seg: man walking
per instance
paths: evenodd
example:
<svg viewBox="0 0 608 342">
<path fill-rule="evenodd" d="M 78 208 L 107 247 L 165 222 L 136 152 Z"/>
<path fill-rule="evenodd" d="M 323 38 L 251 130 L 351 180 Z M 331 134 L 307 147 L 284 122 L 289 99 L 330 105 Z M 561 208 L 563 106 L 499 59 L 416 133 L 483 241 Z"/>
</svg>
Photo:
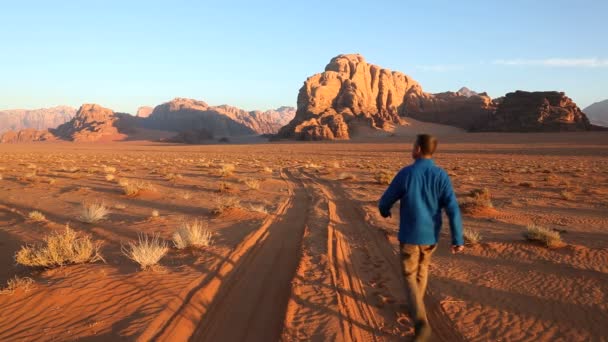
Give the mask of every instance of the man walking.
<svg viewBox="0 0 608 342">
<path fill-rule="evenodd" d="M 430 258 L 436 247 L 442 223 L 442 215 L 441 210 L 445 209 L 449 220 L 452 239 L 452 253 L 462 252 L 464 248 L 460 210 L 448 175 L 444 170 L 436 166 L 431 158 L 437 147 L 437 139 L 427 134 L 418 135 L 412 151 L 412 156 L 414 163 L 400 170 L 382 196 L 379 203 L 379 210 L 381 215 L 386 218 L 391 216 L 391 208 L 396 201 L 400 200 L 400 227 L 398 236 L 400 243 L 400 251 L 403 271 L 405 278 L 409 302 L 410 314 L 415 326 L 415 341 L 427 341 L 431 334 L 431 328 L 427 318 L 424 302 L 424 295 L 426 290 Z"/>
</svg>

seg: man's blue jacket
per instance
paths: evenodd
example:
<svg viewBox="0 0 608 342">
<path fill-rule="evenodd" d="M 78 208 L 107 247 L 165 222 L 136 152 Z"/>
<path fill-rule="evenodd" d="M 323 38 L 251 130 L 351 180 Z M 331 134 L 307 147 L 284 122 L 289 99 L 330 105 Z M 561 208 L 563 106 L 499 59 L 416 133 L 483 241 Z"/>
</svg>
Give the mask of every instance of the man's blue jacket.
<svg viewBox="0 0 608 342">
<path fill-rule="evenodd" d="M 414 163 L 400 170 L 394 178 L 380 200 L 379 205 L 380 214 L 384 217 L 390 216 L 390 209 L 396 201 L 400 199 L 400 227 L 398 237 L 401 243 L 420 245 L 433 245 L 437 243 L 442 224 L 441 208 L 445 208 L 450 224 L 453 245 L 463 245 L 462 221 L 458 203 L 449 177 L 445 171 L 435 165 L 433 159 L 417 159 Z"/>
</svg>

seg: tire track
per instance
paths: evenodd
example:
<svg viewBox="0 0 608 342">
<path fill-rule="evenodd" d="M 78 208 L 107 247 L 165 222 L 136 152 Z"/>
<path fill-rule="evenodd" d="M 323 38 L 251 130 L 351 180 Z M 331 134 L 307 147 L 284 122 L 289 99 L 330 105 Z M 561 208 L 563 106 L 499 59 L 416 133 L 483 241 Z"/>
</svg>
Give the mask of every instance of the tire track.
<svg viewBox="0 0 608 342">
<path fill-rule="evenodd" d="M 338 305 L 343 337 L 348 341 L 376 341 L 397 340 L 412 334 L 411 328 L 404 316 L 399 316 L 399 308 L 405 300 L 400 273 L 392 275 L 383 253 L 376 245 L 377 240 L 363 219 L 359 217 L 354 207 L 331 188 L 308 176 L 307 180 L 320 190 L 327 201 L 329 221 L 327 228 L 328 257 Z M 392 249 L 383 248 L 392 253 Z"/>
<path fill-rule="evenodd" d="M 156 318 L 136 340 L 141 341 L 155 340 L 160 341 L 184 341 L 189 339 L 202 340 L 206 338 L 207 318 L 218 312 L 218 301 L 229 299 L 236 282 L 246 282 L 252 279 L 242 279 L 243 273 L 254 271 L 265 272 L 265 276 L 276 268 L 283 273 L 295 273 L 294 258 L 297 265 L 299 245 L 304 224 L 306 205 L 309 201 L 302 189 L 294 189 L 292 175 L 287 176 L 281 169 L 281 176 L 288 184 L 289 198 L 280 205 L 275 214 L 270 215 L 258 229 L 248 235 L 220 264 L 215 271 L 198 278 L 185 288 Z M 260 250 L 275 249 L 282 252 L 281 257 L 273 256 L 264 259 L 268 264 L 256 265 L 259 269 L 251 268 L 252 261 L 261 254 Z M 278 319 L 282 325 L 291 278 L 282 283 L 282 289 L 272 289 L 285 291 L 285 305 L 280 305 L 275 308 L 284 312 L 276 312 L 274 325 Z M 252 329 L 244 329 L 228 326 L 229 330 L 248 332 Z M 291 222 L 302 222 L 300 229 L 292 229 Z M 260 329 L 272 332 L 278 336 L 281 327 L 274 329 Z M 237 311 L 244 311 L 243 305 L 235 303 Z M 278 238 L 287 236 L 290 244 Z M 224 326 L 230 325 L 230 318 L 223 322 Z M 247 325 L 253 325 L 261 322 L 251 322 L 248 318 Z M 246 274 L 261 279 L 258 274 Z M 268 294 L 257 299 L 269 299 Z M 287 250 L 293 255 L 283 256 Z M 248 294 L 252 291 L 245 289 L 244 293 Z M 218 322 L 214 319 L 216 331 Z M 270 299 L 276 294 L 271 292 Z M 291 220 L 285 220 L 288 214 Z M 257 290 L 264 290 L 262 286 Z M 255 310 L 248 313 L 255 314 Z"/>
<path fill-rule="evenodd" d="M 382 231 L 375 229 L 368 224 L 368 219 L 359 207 L 355 205 L 343 189 L 341 185 L 318 179 L 314 182 L 319 186 L 328 198 L 330 205 L 330 218 L 333 214 L 339 221 L 335 221 L 343 229 L 332 229 L 331 224 L 328 229 L 336 231 L 333 240 L 338 242 L 327 241 L 335 246 L 336 251 L 348 248 L 349 241 L 363 244 L 359 246 L 370 259 L 362 260 L 353 255 L 350 261 L 350 266 L 337 264 L 336 271 L 346 270 L 346 272 L 336 276 L 336 280 L 339 285 L 339 277 L 357 277 L 364 280 L 369 279 L 370 269 L 365 267 L 367 263 L 371 262 L 376 273 L 371 273 L 372 277 L 370 284 L 378 287 L 381 291 L 375 291 L 367 286 L 367 290 L 380 297 L 381 303 L 386 305 L 377 314 L 375 318 L 366 322 L 375 327 L 374 339 L 379 339 L 388 332 L 394 335 L 405 335 L 413 333 L 410 321 L 399 314 L 407 311 L 403 278 L 397 249 L 389 243 Z M 427 314 L 433 328 L 433 340 L 440 341 L 465 341 L 464 337 L 457 331 L 449 318 L 442 310 L 438 294 L 434 291 L 431 280 L 427 290 Z M 348 329 L 355 338 L 358 333 L 356 327 L 350 326 Z M 373 307 L 374 299 L 367 296 L 365 299 L 369 306 Z M 345 310 L 346 316 L 354 314 Z M 336 261 L 341 258 L 332 256 Z M 339 202 L 339 208 L 334 204 Z"/>
<path fill-rule="evenodd" d="M 233 272 L 228 275 L 190 339 L 198 341 L 279 341 L 282 330 L 293 278 L 300 258 L 300 246 L 308 215 L 308 209 L 311 205 L 311 198 L 302 186 L 296 186 L 289 208 L 275 222 L 269 226 L 264 241 L 255 245 L 250 252 L 235 265 Z M 289 182 L 294 182 L 295 177 L 288 173 Z"/>
</svg>

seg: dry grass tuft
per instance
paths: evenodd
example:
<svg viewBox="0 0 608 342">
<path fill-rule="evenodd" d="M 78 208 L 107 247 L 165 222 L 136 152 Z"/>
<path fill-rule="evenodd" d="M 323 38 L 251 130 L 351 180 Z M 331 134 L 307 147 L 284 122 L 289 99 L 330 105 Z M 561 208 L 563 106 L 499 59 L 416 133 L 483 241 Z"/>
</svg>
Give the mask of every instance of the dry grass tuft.
<svg viewBox="0 0 608 342">
<path fill-rule="evenodd" d="M 116 177 L 112 174 L 106 174 L 105 177 L 106 181 L 113 181 L 115 178 Z"/>
<path fill-rule="evenodd" d="M 465 228 L 463 231 L 463 235 L 466 243 L 473 244 L 471 245 L 477 244 L 480 242 L 482 238 L 481 234 L 477 231 L 473 229 L 469 228 Z"/>
<path fill-rule="evenodd" d="M 138 234 L 138 242 L 130 242 L 125 246 L 121 246 L 122 253 L 130 259 L 139 264 L 144 271 L 158 264 L 159 261 L 165 256 L 169 249 L 166 242 L 160 239 L 160 234 L 153 234 L 150 236 L 146 234 Z"/>
<path fill-rule="evenodd" d="M 546 247 L 552 248 L 559 247 L 563 245 L 559 232 L 542 227 L 534 225 L 529 225 L 523 235 L 527 240 L 539 243 Z"/>
<path fill-rule="evenodd" d="M 562 190 L 560 193 L 561 198 L 565 200 L 572 200 L 574 199 L 574 195 L 573 193 L 568 191 L 569 190 Z"/>
<path fill-rule="evenodd" d="M 208 224 L 200 219 L 196 219 L 188 222 L 183 222 L 173 235 L 173 243 L 177 249 L 183 249 L 189 247 L 205 247 L 210 246 L 213 242 L 213 234 L 208 228 Z"/>
<path fill-rule="evenodd" d="M 481 210 L 492 209 L 494 208 L 491 199 L 491 195 L 489 189 L 484 188 L 482 189 L 474 189 L 469 193 L 467 198 L 461 203 L 462 210 L 466 213 L 470 213 L 477 212 Z"/>
<path fill-rule="evenodd" d="M 263 172 L 271 174 L 273 173 L 273 169 L 269 167 L 264 167 Z"/>
<path fill-rule="evenodd" d="M 236 168 L 234 164 L 222 164 L 222 165 L 219 171 L 219 175 L 222 177 L 226 177 L 231 176 L 233 175 Z"/>
<path fill-rule="evenodd" d="M 384 171 L 384 170 L 375 174 L 374 177 L 375 181 L 379 184 L 382 184 L 389 185 L 392 179 L 392 175 L 387 171 Z"/>
<path fill-rule="evenodd" d="M 105 262 L 100 253 L 101 243 L 92 241 L 90 236 L 81 234 L 76 232 L 66 225 L 66 229 L 62 232 L 54 232 L 44 238 L 44 243 L 38 245 L 24 246 L 16 253 L 15 259 L 18 264 L 35 267 L 56 267 L 71 264 L 92 263 L 100 260 Z"/>
<path fill-rule="evenodd" d="M 15 276 L 7 281 L 7 287 L 0 290 L 0 294 L 13 294 L 17 290 L 21 289 L 25 292 L 27 292 L 33 287 L 35 283 L 33 279 L 28 277 L 21 277 Z"/>
<path fill-rule="evenodd" d="M 211 210 L 215 214 L 221 214 L 230 209 L 239 208 L 241 207 L 240 201 L 237 197 L 229 196 L 217 196 L 215 199 L 215 207 Z"/>
<path fill-rule="evenodd" d="M 154 187 L 150 184 L 145 182 L 139 181 L 135 182 L 125 182 L 122 186 L 124 194 L 131 197 L 136 196 L 142 191 L 145 190 L 154 190 Z"/>
<path fill-rule="evenodd" d="M 250 211 L 264 214 L 268 215 L 268 211 L 266 207 L 262 204 L 250 204 L 248 208 Z"/>
<path fill-rule="evenodd" d="M 351 180 L 355 180 L 357 179 L 355 175 L 351 173 L 343 172 L 342 172 L 338 174 L 337 179 L 342 181 Z"/>
<path fill-rule="evenodd" d="M 94 223 L 107 218 L 110 212 L 103 202 L 97 203 L 88 203 L 90 204 L 83 203 L 81 213 L 79 217 L 79 220 L 86 223 Z"/>
<path fill-rule="evenodd" d="M 41 222 L 46 221 L 46 219 L 45 215 L 38 211 L 33 211 L 28 214 L 29 219 L 30 219 L 36 222 Z"/>
<path fill-rule="evenodd" d="M 159 217 L 160 215 L 158 210 L 152 210 L 151 215 L 151 217 Z"/>
<path fill-rule="evenodd" d="M 256 190 L 260 188 L 260 180 L 251 178 L 247 179 L 244 182 L 248 189 L 252 190 Z"/>
</svg>

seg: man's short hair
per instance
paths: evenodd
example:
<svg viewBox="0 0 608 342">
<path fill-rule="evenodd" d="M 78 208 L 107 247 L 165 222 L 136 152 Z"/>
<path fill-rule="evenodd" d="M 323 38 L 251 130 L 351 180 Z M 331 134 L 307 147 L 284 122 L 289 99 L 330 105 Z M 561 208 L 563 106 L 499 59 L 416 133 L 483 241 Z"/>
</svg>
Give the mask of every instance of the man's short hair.
<svg viewBox="0 0 608 342">
<path fill-rule="evenodd" d="M 416 144 L 416 145 L 420 147 L 421 153 L 426 156 L 431 156 L 435 151 L 437 147 L 437 139 L 433 136 L 429 134 L 419 134 L 421 135 L 417 135 Z"/>
</svg>

